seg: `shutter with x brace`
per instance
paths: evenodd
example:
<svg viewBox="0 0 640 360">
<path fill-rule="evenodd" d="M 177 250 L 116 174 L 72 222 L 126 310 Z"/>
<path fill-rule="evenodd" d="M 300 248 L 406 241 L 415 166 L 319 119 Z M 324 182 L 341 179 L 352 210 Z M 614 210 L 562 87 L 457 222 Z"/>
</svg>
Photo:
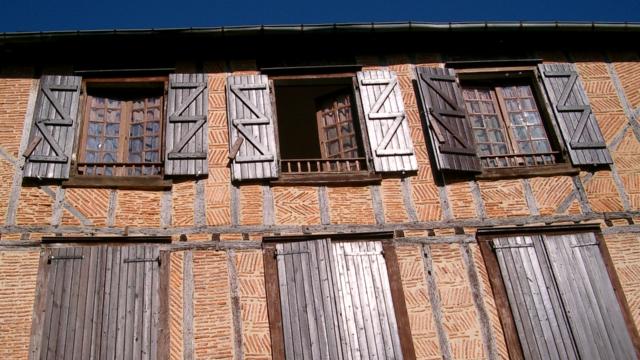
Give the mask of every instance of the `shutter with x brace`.
<svg viewBox="0 0 640 360">
<path fill-rule="evenodd" d="M 68 179 L 72 151 L 75 138 L 81 78 L 74 76 L 60 76 L 46 75 L 41 77 L 39 90 L 34 110 L 34 116 L 28 145 L 24 154 L 25 159 L 24 176 L 29 177 L 53 179 Z"/>
<path fill-rule="evenodd" d="M 444 170 L 477 172 L 481 171 L 479 159 L 477 155 L 471 127 L 467 117 L 461 92 L 453 69 L 447 69 L 431 67 L 417 67 L 417 80 L 422 102 L 422 107 L 428 130 L 438 170 Z"/>
<path fill-rule="evenodd" d="M 414 152 L 400 87 L 396 74 L 387 70 L 379 70 L 377 71 L 366 71 L 358 72 L 357 76 L 367 130 L 373 158 L 375 170 L 380 172 L 417 171 L 417 162 Z"/>
<path fill-rule="evenodd" d="M 539 69 L 551 104 L 572 162 L 576 165 L 611 164 L 612 160 L 597 122 L 590 105 L 589 100 L 578 76 L 577 70 L 574 64 L 562 63 L 564 64 L 540 64 Z"/>
<path fill-rule="evenodd" d="M 227 80 L 227 90 L 230 156 L 233 180 L 261 179 L 278 178 L 277 156 L 274 127 L 268 80 L 267 75 L 240 75 L 236 76 L 229 76 Z"/>
<path fill-rule="evenodd" d="M 208 93 L 207 88 L 207 74 L 170 74 L 166 122 L 165 153 L 165 175 L 202 175 L 207 174 L 207 151 L 208 147 L 207 124 Z"/>
</svg>

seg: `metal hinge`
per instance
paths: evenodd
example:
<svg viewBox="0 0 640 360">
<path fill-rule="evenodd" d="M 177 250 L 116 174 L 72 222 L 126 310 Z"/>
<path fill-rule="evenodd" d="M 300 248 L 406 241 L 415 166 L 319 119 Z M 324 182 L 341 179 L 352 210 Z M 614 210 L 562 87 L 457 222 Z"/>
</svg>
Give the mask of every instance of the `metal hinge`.
<svg viewBox="0 0 640 360">
<path fill-rule="evenodd" d="M 49 256 L 48 259 L 47 263 L 50 264 L 51 264 L 52 261 L 63 260 L 79 260 L 84 259 L 84 256 Z"/>
<path fill-rule="evenodd" d="M 123 260 L 123 263 L 130 263 L 149 262 L 157 262 L 159 266 L 161 265 L 161 261 L 160 257 L 156 257 L 158 258 L 137 258 L 127 259 Z"/>
<path fill-rule="evenodd" d="M 292 254 L 308 254 L 311 252 L 307 251 L 291 252 L 280 252 L 276 251 L 275 254 L 275 256 L 294 255 Z"/>
</svg>

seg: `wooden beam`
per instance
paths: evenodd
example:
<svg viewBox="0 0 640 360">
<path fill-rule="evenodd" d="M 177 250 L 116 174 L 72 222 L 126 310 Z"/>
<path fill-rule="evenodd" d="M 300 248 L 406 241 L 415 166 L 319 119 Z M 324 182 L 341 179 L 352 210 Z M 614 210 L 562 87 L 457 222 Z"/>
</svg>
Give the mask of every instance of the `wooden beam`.
<svg viewBox="0 0 640 360">
<path fill-rule="evenodd" d="M 445 329 L 444 325 L 441 301 L 436 281 L 436 274 L 433 268 L 431 249 L 429 245 L 424 245 L 422 248 L 424 272 L 426 278 L 425 280 L 429 296 L 432 313 L 433 315 L 435 328 L 438 339 L 442 359 L 447 360 L 453 359 L 452 352 L 447 333 Z"/>
<path fill-rule="evenodd" d="M 40 359 L 41 344 L 42 338 L 42 333 L 44 321 L 48 283 L 49 267 L 47 263 L 49 256 L 49 250 L 44 250 L 40 256 L 36 281 L 35 295 L 30 336 L 29 355 L 29 360 L 35 360 Z"/>
<path fill-rule="evenodd" d="M 285 359 L 284 337 L 282 325 L 282 318 L 280 300 L 280 294 L 276 259 L 275 250 L 276 252 L 275 244 L 266 246 L 263 252 L 263 258 L 265 277 L 265 286 L 271 341 L 272 359 Z"/>
<path fill-rule="evenodd" d="M 190 250 L 184 252 L 183 265 L 183 337 L 183 360 L 193 360 L 195 356 L 194 327 L 194 285 L 193 262 L 193 252 Z"/>
<path fill-rule="evenodd" d="M 236 255 L 234 249 L 230 249 L 227 253 L 227 264 L 229 277 L 229 281 L 233 327 L 233 339 L 234 359 L 244 359 L 243 348 L 242 314 L 240 300 L 237 268 L 236 263 Z"/>
</svg>

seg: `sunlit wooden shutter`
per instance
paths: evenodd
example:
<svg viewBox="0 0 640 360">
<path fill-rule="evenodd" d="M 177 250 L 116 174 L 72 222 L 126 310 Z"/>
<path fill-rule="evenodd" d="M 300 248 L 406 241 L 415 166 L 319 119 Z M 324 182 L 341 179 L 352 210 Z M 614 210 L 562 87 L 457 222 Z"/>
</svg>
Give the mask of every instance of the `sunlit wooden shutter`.
<svg viewBox="0 0 640 360">
<path fill-rule="evenodd" d="M 417 171 L 417 162 L 414 151 L 399 83 L 395 72 L 385 70 L 359 71 L 357 76 L 364 114 L 366 127 L 373 157 L 375 170 L 380 172 Z"/>
<path fill-rule="evenodd" d="M 67 179 L 69 175 L 70 165 L 76 130 L 81 78 L 76 76 L 63 76 L 45 75 L 40 78 L 40 87 L 35 105 L 33 122 L 27 148 L 24 154 L 25 159 L 24 172 L 25 177 L 56 179 Z"/>
<path fill-rule="evenodd" d="M 332 243 L 333 259 L 334 263 L 333 268 L 338 290 L 335 298 L 339 305 L 339 319 L 341 328 L 342 340 L 346 343 L 344 347 L 345 353 L 344 357 L 350 359 L 403 359 L 386 265 L 380 242 L 362 241 Z"/>
<path fill-rule="evenodd" d="M 612 160 L 597 122 L 591 108 L 590 103 L 579 77 L 574 64 L 562 63 L 564 64 L 539 64 L 539 71 L 544 83 L 546 91 L 572 162 L 575 165 L 611 164 Z"/>
<path fill-rule="evenodd" d="M 208 173 L 207 156 L 208 145 L 207 122 L 208 96 L 207 74 L 170 74 L 167 103 L 165 146 L 165 175 L 203 175 Z"/>
<path fill-rule="evenodd" d="M 266 179 L 278 177 L 278 163 L 272 109 L 267 75 L 238 75 L 227 77 L 227 86 L 228 118 L 230 139 L 229 143 L 232 175 L 232 180 Z"/>
<path fill-rule="evenodd" d="M 579 358 L 572 339 L 570 327 L 563 309 L 562 303 L 554 282 L 554 278 L 545 257 L 540 236 L 511 236 L 494 240 L 494 248 L 497 257 L 512 313 L 524 355 L 526 359 L 575 359 Z"/>
<path fill-rule="evenodd" d="M 422 109 L 426 112 L 424 116 L 438 170 L 447 170 L 469 172 L 481 172 L 480 160 L 477 155 L 472 130 L 465 111 L 463 98 L 453 69 L 447 69 L 432 67 L 417 67 L 417 81 L 422 103 Z"/>
<path fill-rule="evenodd" d="M 544 235 L 544 242 L 547 249 L 549 258 L 567 314 L 581 358 L 616 359 L 636 359 L 636 354 L 624 321 L 619 304 L 616 297 L 596 240 L 593 233 L 582 233 L 578 234 L 552 235 Z"/>
<path fill-rule="evenodd" d="M 282 319 L 286 359 L 300 359 L 308 357 L 315 359 L 343 359 L 341 338 L 347 335 L 340 333 L 338 319 L 338 311 L 336 307 L 336 285 L 333 278 L 331 265 L 330 244 L 328 240 L 317 240 L 278 244 L 276 248 Z"/>
</svg>

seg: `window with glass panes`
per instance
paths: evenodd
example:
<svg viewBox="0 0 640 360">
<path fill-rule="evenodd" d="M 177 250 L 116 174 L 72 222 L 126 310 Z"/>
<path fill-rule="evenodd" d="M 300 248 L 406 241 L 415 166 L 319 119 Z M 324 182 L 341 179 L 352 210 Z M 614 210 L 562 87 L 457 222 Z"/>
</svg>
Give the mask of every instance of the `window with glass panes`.
<svg viewBox="0 0 640 360">
<path fill-rule="evenodd" d="M 83 175 L 130 176 L 145 175 L 158 175 L 162 173 L 161 153 L 163 106 L 163 86 L 152 89 L 119 88 L 106 87 L 88 90 L 87 102 L 85 111 L 82 141 L 80 147 L 80 160 L 78 166 L 78 174 Z"/>
<path fill-rule="evenodd" d="M 350 93 L 338 93 L 320 99 L 317 103 L 318 109 L 317 113 L 318 125 L 320 132 L 321 152 L 323 158 L 356 158 L 358 155 L 358 148 L 353 121 Z"/>
<path fill-rule="evenodd" d="M 518 84 L 502 86 L 467 86 L 463 88 L 463 95 L 479 154 L 484 159 L 483 164 L 490 166 L 502 167 L 510 165 L 508 155 L 525 155 L 515 160 L 521 165 L 529 165 L 552 162 L 551 152 L 552 148 L 530 84 Z M 537 157 L 525 156 L 538 153 Z"/>
</svg>

